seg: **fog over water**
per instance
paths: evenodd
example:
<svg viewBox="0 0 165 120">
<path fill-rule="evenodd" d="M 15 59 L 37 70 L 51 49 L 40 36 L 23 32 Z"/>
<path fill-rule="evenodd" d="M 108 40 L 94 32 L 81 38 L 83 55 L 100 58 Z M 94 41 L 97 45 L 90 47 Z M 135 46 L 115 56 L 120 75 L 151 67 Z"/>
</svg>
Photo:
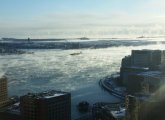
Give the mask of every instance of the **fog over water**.
<svg viewBox="0 0 165 120">
<path fill-rule="evenodd" d="M 77 112 L 75 107 L 78 102 L 82 100 L 87 100 L 91 103 L 102 101 L 114 102 L 119 100 L 119 99 L 111 95 L 105 91 L 100 88 L 98 84 L 99 79 L 106 76 L 116 72 L 119 72 L 122 58 L 127 55 L 130 55 L 132 49 L 164 49 L 165 45 L 159 44 L 154 45 L 130 47 L 123 46 L 119 47 L 113 47 L 101 49 L 88 49 L 66 50 L 49 49 L 43 50 L 28 50 L 34 52 L 34 54 L 10 55 L 6 55 L 0 56 L 0 74 L 6 74 L 8 78 L 9 95 L 21 95 L 25 94 L 29 92 L 37 92 L 46 90 L 50 89 L 61 90 L 67 91 L 72 93 L 72 107 L 72 117 L 74 118 L 80 115 Z M 70 55 L 72 53 L 76 53 L 81 52 L 83 53 L 76 56 Z"/>
</svg>

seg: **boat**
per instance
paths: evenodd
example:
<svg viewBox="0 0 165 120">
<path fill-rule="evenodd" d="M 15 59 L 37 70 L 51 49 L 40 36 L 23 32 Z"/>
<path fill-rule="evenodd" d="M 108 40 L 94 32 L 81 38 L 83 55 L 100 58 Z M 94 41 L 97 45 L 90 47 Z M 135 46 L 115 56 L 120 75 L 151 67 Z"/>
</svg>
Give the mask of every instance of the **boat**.
<svg viewBox="0 0 165 120">
<path fill-rule="evenodd" d="M 136 37 L 139 38 L 145 38 L 145 36 L 141 35 L 143 36 Z"/>
<path fill-rule="evenodd" d="M 89 38 L 85 37 L 82 37 L 78 39 L 82 40 L 89 40 Z"/>
<path fill-rule="evenodd" d="M 81 52 L 78 52 L 74 53 L 69 54 L 73 56 L 75 55 L 79 55 L 83 53 Z"/>
</svg>

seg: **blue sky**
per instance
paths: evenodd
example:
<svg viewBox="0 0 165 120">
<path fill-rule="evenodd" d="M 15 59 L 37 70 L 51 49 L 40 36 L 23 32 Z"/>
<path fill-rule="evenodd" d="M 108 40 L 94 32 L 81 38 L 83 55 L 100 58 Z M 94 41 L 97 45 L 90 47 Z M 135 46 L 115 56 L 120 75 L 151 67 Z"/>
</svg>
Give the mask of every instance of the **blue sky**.
<svg viewBox="0 0 165 120">
<path fill-rule="evenodd" d="M 144 35 L 163 35 L 165 32 L 164 28 L 165 14 L 165 1 L 161 0 L 0 0 L 0 37 L 14 37 L 25 38 L 29 37 L 34 38 L 51 38 L 66 37 L 66 38 L 86 36 L 89 37 L 128 37 Z"/>
</svg>

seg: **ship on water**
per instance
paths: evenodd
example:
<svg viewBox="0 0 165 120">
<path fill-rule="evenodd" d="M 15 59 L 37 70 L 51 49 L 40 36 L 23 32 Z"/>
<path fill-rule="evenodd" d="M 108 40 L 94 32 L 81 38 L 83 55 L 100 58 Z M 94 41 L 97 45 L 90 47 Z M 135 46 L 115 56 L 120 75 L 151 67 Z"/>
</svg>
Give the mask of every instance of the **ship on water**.
<svg viewBox="0 0 165 120">
<path fill-rule="evenodd" d="M 78 39 L 82 40 L 89 40 L 89 38 L 85 37 L 82 37 Z"/>
</svg>

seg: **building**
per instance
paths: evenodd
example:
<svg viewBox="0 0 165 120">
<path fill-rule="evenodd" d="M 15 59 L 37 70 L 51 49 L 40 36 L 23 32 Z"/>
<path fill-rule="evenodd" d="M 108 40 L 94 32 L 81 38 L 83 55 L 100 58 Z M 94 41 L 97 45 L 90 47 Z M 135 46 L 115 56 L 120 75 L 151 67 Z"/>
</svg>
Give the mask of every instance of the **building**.
<svg viewBox="0 0 165 120">
<path fill-rule="evenodd" d="M 143 72 L 139 74 L 138 75 L 139 77 L 140 75 L 143 80 L 144 81 L 140 84 L 143 86 L 148 86 L 148 92 L 151 93 L 155 92 L 156 91 L 160 88 L 162 84 L 164 84 L 165 75 L 163 74 L 161 73 L 163 72 L 157 71 L 150 71 L 146 72 Z"/>
<path fill-rule="evenodd" d="M 128 76 L 127 83 L 126 82 L 125 86 L 127 90 L 127 93 L 130 94 L 138 93 L 142 91 L 141 83 L 143 82 L 143 77 L 142 77 L 137 74 L 132 74 Z"/>
<path fill-rule="evenodd" d="M 152 70 L 158 69 L 160 64 L 165 64 L 165 50 L 161 51 L 162 50 L 132 50 L 132 51 L 131 55 L 127 56 L 122 59 L 121 68 L 123 69 L 125 68 L 134 66 L 135 67 L 140 67 L 154 69 Z"/>
<path fill-rule="evenodd" d="M 139 120 L 137 118 L 137 114 L 138 112 L 136 108 L 137 106 L 136 98 L 133 96 L 129 95 L 127 96 L 126 97 L 126 120 Z"/>
<path fill-rule="evenodd" d="M 143 109 L 141 108 L 145 106 L 143 105 L 147 104 L 145 103 L 149 101 L 150 95 L 149 95 L 138 94 L 134 96 L 130 95 L 128 95 L 127 94 L 125 103 L 126 107 L 126 120 L 141 120 L 142 114 L 141 116 Z M 147 120 L 151 120 L 149 119 L 144 119 Z"/>
<path fill-rule="evenodd" d="M 24 96 L 21 96 L 20 99 L 20 109 L 23 120 L 71 120 L 71 94 L 66 92 L 57 91 L 53 90 L 49 91 L 48 91 L 40 93 L 30 93 Z"/>
<path fill-rule="evenodd" d="M 165 101 L 163 100 L 164 101 L 156 100 L 150 100 L 152 101 L 148 101 L 142 102 L 139 106 L 139 110 L 138 114 L 139 118 L 138 116 L 139 119 L 137 120 L 165 120 L 165 113 L 164 115 L 165 107 Z"/>
<path fill-rule="evenodd" d="M 147 94 L 152 93 L 159 89 L 160 88 L 163 83 L 164 85 L 165 80 L 164 82 L 165 78 L 165 75 L 163 74 L 159 71 L 146 71 L 148 72 L 144 72 L 133 74 L 128 75 L 127 83 L 125 85 L 127 89 L 127 92 L 130 94 L 138 93 L 141 92 Z"/>
<path fill-rule="evenodd" d="M 129 67 L 121 67 L 120 72 L 120 76 L 122 83 L 122 84 L 126 86 L 128 83 L 129 85 L 130 80 L 129 82 L 129 76 L 135 74 L 136 74 L 150 70 L 148 69 L 150 68 L 140 67 L 136 66 L 138 67 L 134 66 L 129 66 L 131 67 L 127 66 Z"/>
<path fill-rule="evenodd" d="M 8 106 L 7 108 L 0 112 L 0 117 L 1 119 L 0 120 L 24 120 L 21 118 L 20 109 L 19 103 L 15 103 L 15 104 Z"/>
<path fill-rule="evenodd" d="M 93 103 L 92 112 L 93 120 L 123 120 L 125 116 L 125 108 L 123 108 L 123 104 L 121 103 L 109 103 L 99 102 L 94 104 Z"/>
<path fill-rule="evenodd" d="M 157 50 L 132 50 L 131 61 L 132 66 L 147 67 L 154 69 L 158 67 L 158 65 L 159 65 L 165 62 L 165 51 Z"/>
<path fill-rule="evenodd" d="M 150 65 L 151 57 L 152 53 L 151 50 L 132 50 L 132 65 L 134 66 L 149 67 Z"/>
<path fill-rule="evenodd" d="M 122 60 L 121 64 L 122 68 L 132 66 L 131 63 L 132 63 L 131 60 L 131 56 L 129 55 L 130 56 L 125 56 Z"/>
<path fill-rule="evenodd" d="M 7 78 L 4 76 L 0 78 L 0 108 L 3 107 L 8 104 L 8 91 L 7 82 Z"/>
<path fill-rule="evenodd" d="M 146 72 L 149 71 L 160 71 L 160 69 L 163 71 L 165 71 L 164 69 L 165 67 L 162 67 L 163 65 L 165 66 L 165 51 L 157 50 L 132 50 L 132 52 L 131 56 L 127 56 L 124 58 L 122 60 L 120 71 L 120 82 L 129 89 L 129 91 L 135 92 L 138 91 L 140 84 L 141 86 L 140 80 L 142 83 L 142 78 L 143 80 L 143 86 L 146 92 L 149 86 L 151 91 L 153 84 L 153 88 L 157 88 L 154 86 L 158 85 L 159 84 L 159 80 L 156 81 L 155 79 L 156 79 L 152 74 L 151 72 Z M 148 82 L 146 82 L 148 77 L 148 80 L 150 76 L 150 82 Z M 155 85 L 153 83 L 157 83 Z M 142 73 L 141 76 L 140 73 L 141 73 Z M 142 75 L 144 73 L 145 75 Z M 151 74 L 149 75 L 146 74 Z M 151 84 L 151 80 L 152 82 Z M 135 85 L 136 83 L 136 87 Z"/>
<path fill-rule="evenodd" d="M 164 98 L 162 101 L 162 99 L 156 98 L 153 96 L 148 96 L 140 95 L 142 96 L 137 95 L 139 96 L 134 96 L 128 95 L 126 99 L 126 120 L 165 120 L 165 113 L 164 115 L 165 107 L 165 102 Z"/>
</svg>

